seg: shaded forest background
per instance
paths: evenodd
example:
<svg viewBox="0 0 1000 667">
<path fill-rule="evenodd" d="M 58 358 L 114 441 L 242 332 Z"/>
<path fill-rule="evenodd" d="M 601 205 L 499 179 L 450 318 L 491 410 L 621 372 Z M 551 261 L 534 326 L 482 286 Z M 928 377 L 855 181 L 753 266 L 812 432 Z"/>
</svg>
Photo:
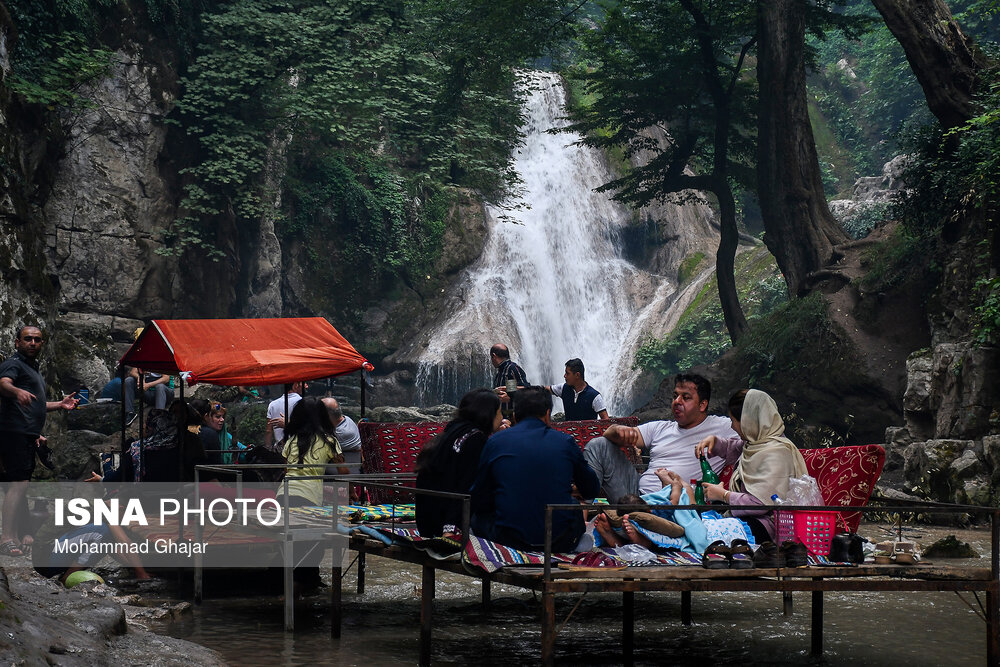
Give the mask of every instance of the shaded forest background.
<svg viewBox="0 0 1000 667">
<path fill-rule="evenodd" d="M 970 389 L 989 368 L 1000 337 L 1000 293 L 997 204 L 1000 193 L 1000 85 L 997 68 L 1000 10 L 995 0 L 709 2 L 704 0 L 591 2 L 415 0 L 46 0 L 0 3 L 6 60 L 2 91 L 11 134 L 4 148 L 4 225 L 29 248 L 45 244 L 30 231 L 45 215 L 57 165 L 73 152 L 87 117 L 118 112 L 94 91 L 139 52 L 154 73 L 153 96 L 165 111 L 153 121 L 164 133 L 164 147 L 155 158 L 168 190 L 170 215 L 158 220 L 148 247 L 172 266 L 195 267 L 165 303 L 123 317 L 327 315 L 349 335 L 369 329 L 372 306 L 409 298 L 409 310 L 386 308 L 386 335 L 357 341 L 377 365 L 478 251 L 469 236 L 482 202 L 503 205 L 519 187 L 510 159 L 519 142 L 525 89 L 518 70 L 537 66 L 562 72 L 571 92 L 570 119 L 586 143 L 604 150 L 618 177 L 603 188 L 632 208 L 657 200 L 705 198 L 716 209 L 721 228 L 716 277 L 667 339 L 648 339 L 635 362 L 657 378 L 704 363 L 721 396 L 746 383 L 774 392 L 807 445 L 881 440 L 886 427 L 907 423 L 907 446 L 941 437 L 969 438 L 983 462 L 989 459 L 982 437 L 998 432 L 997 394 Z M 954 399 L 907 407 L 905 396 L 917 357 L 970 379 L 949 390 Z M 4 247 L 11 282 L 27 282 L 36 296 L 59 291 L 59 275 Z M 902 155 L 898 196 L 859 200 L 855 183 Z M 11 297 L 0 313 L 7 329 L 24 317 L 58 318 Z M 711 257 L 691 256 L 677 270 L 682 283 Z M 977 415 L 963 428 L 941 412 L 964 410 Z M 940 345 L 965 346 L 942 363 Z M 835 217 L 830 200 L 856 200 Z M 653 417 L 664 410 L 662 394 L 644 412 Z"/>
</svg>

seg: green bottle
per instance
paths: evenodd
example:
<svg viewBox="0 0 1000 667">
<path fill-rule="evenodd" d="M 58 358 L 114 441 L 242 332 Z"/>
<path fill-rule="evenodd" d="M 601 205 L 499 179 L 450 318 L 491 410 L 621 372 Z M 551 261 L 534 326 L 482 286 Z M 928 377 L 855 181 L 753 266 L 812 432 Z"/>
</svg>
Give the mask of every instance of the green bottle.
<svg viewBox="0 0 1000 667">
<path fill-rule="evenodd" d="M 694 503 L 697 505 L 702 505 L 706 504 L 702 482 L 694 479 L 689 480 L 694 487 L 694 496 L 695 494 Z"/>
<path fill-rule="evenodd" d="M 720 483 L 720 479 L 710 466 L 704 451 L 702 451 L 700 458 L 700 465 L 703 472 L 702 483 L 718 484 Z"/>
</svg>

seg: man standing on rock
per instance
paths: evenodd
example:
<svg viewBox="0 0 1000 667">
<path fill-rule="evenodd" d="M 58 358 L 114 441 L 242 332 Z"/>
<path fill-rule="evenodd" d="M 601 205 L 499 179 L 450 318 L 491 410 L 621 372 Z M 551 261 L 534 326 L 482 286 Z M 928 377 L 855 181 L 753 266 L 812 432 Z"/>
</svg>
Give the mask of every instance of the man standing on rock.
<svg viewBox="0 0 1000 667">
<path fill-rule="evenodd" d="M 584 451 L 584 457 L 600 479 L 606 496 L 613 503 L 626 494 L 649 494 L 662 488 L 662 483 L 654 472 L 662 468 L 676 472 L 683 479 L 701 478 L 702 474 L 694 448 L 705 436 L 714 435 L 724 439 L 735 437 L 728 417 L 708 415 L 707 410 L 711 394 L 711 383 L 705 378 L 696 374 L 678 374 L 675 378 L 672 405 L 675 421 L 652 421 L 636 427 L 613 425 L 606 430 L 604 435 L 588 442 Z M 622 450 L 626 447 L 648 451 L 650 459 L 647 471 L 640 476 L 634 466 Z M 717 472 L 724 466 L 724 459 L 717 457 L 709 457 L 710 466 Z"/>
<path fill-rule="evenodd" d="M 70 394 L 57 402 L 47 402 L 45 383 L 38 369 L 37 359 L 42 350 L 44 341 L 41 330 L 35 326 L 26 325 L 20 328 L 15 339 L 15 353 L 0 365 L 0 461 L 5 471 L 5 479 L 9 484 L 4 499 L 2 513 L 2 531 L 0 535 L 0 555 L 15 556 L 24 555 L 26 549 L 22 545 L 18 522 L 27 487 L 35 466 L 35 451 L 44 426 L 47 411 L 60 409 L 73 410 L 79 401 Z"/>
<path fill-rule="evenodd" d="M 490 351 L 491 364 L 496 368 L 493 385 L 502 402 L 506 403 L 510 400 L 507 394 L 507 383 L 512 380 L 518 389 L 529 385 L 523 369 L 511 360 L 509 351 L 506 345 L 498 343 L 493 346 Z"/>
<path fill-rule="evenodd" d="M 566 362 L 564 375 L 565 383 L 544 387 L 563 400 L 565 421 L 608 419 L 608 413 L 602 395 L 584 380 L 585 367 L 581 359 L 575 358 Z"/>
</svg>

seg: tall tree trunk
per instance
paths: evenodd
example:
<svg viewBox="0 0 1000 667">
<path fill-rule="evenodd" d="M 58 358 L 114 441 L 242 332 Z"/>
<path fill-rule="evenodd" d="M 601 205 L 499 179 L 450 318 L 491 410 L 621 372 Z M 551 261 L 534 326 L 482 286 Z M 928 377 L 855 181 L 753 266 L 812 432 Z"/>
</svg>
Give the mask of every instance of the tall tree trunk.
<svg viewBox="0 0 1000 667">
<path fill-rule="evenodd" d="M 848 237 L 829 211 L 824 193 L 815 144 L 808 115 L 804 50 L 805 41 L 804 0 L 758 0 L 758 62 L 757 67 L 760 96 L 758 127 L 758 192 L 765 229 L 765 242 L 783 274 L 791 296 L 802 296 L 813 289 L 810 274 L 829 264 L 835 257 L 834 246 L 847 241 Z"/>
<path fill-rule="evenodd" d="M 946 130 L 962 125 L 977 114 L 973 98 L 978 80 L 978 72 L 987 65 L 984 56 L 963 33 L 943 0 L 871 0 L 882 16 L 887 26 L 902 46 L 912 69 L 924 91 L 930 110 Z"/>
<path fill-rule="evenodd" d="M 721 229 L 720 240 L 716 258 L 716 274 L 719 296 L 725 324 L 734 345 L 746 331 L 748 327 L 746 318 L 739 301 L 734 272 L 734 265 L 739 236 L 736 220 L 736 205 L 732 191 L 726 180 L 722 179 L 721 183 L 714 191 L 719 201 Z"/>
<path fill-rule="evenodd" d="M 711 175 L 712 185 L 710 189 L 718 199 L 720 207 L 720 241 L 716 258 L 716 274 L 719 297 L 725 323 L 733 345 L 747 332 L 748 324 L 740 302 L 735 280 L 734 267 L 739 235 L 736 219 L 736 204 L 728 179 L 728 151 L 731 116 L 732 87 L 727 88 L 720 76 L 710 23 L 698 6 L 690 0 L 680 0 L 680 3 L 691 16 L 696 26 L 696 33 L 702 58 L 706 84 L 714 102 L 716 115 L 714 133 L 713 167 Z M 738 77 L 748 45 L 741 54 L 734 75 Z"/>
</svg>

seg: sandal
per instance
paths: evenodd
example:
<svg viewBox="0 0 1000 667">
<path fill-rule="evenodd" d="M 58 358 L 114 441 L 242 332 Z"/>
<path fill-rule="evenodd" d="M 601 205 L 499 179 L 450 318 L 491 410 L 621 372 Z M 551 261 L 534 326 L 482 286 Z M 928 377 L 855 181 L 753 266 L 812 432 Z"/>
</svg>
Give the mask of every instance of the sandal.
<svg viewBox="0 0 1000 667">
<path fill-rule="evenodd" d="M 731 559 L 732 553 L 730 548 L 721 540 L 717 540 L 709 545 L 705 551 L 702 560 L 703 567 L 707 569 L 726 569 L 731 567 Z"/>
<path fill-rule="evenodd" d="M 753 549 L 745 539 L 734 539 L 730 545 L 730 549 L 731 553 L 730 558 L 731 562 L 730 567 L 733 569 L 746 569 L 754 567 L 753 558 Z"/>
<path fill-rule="evenodd" d="M 20 557 L 25 555 L 25 554 L 20 545 L 14 540 L 8 540 L 0 544 L 0 556 Z"/>
<path fill-rule="evenodd" d="M 911 565 L 920 562 L 920 554 L 919 550 L 914 542 L 904 541 L 896 541 L 893 546 L 893 559 L 896 564 L 904 564 Z"/>
</svg>

